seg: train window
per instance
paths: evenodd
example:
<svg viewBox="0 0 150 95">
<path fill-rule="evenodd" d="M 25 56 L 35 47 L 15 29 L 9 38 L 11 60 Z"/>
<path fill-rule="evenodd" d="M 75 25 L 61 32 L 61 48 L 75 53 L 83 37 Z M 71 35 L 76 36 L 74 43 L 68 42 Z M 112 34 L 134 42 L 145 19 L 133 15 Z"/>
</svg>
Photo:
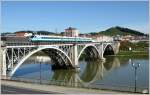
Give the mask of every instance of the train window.
<svg viewBox="0 0 150 95">
<path fill-rule="evenodd" d="M 31 38 L 35 37 L 35 35 L 32 35 Z"/>
</svg>

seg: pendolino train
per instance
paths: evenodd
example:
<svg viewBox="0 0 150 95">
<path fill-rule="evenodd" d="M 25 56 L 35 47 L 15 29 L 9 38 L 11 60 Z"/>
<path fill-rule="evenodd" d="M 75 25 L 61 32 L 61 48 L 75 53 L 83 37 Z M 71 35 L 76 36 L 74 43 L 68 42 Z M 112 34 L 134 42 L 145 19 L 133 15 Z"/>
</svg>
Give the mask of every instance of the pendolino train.
<svg viewBox="0 0 150 95">
<path fill-rule="evenodd" d="M 87 38 L 77 37 L 73 37 L 59 36 L 54 36 L 40 35 L 34 35 L 30 37 L 30 41 L 33 42 L 93 42 L 92 38 Z"/>
</svg>

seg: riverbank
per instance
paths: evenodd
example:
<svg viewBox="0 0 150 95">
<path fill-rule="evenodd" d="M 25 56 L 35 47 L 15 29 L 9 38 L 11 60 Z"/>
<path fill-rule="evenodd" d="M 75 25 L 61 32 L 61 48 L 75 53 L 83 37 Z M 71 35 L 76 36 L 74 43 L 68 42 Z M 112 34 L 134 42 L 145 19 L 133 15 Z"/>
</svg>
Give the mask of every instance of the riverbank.
<svg viewBox="0 0 150 95">
<path fill-rule="evenodd" d="M 4 85 L 12 86 L 21 88 L 30 89 L 41 91 L 50 92 L 65 94 L 87 94 L 85 93 L 92 94 L 128 94 L 126 93 L 131 94 L 130 92 L 121 92 L 117 91 L 105 90 L 92 89 L 80 88 L 69 87 L 59 86 L 52 85 L 38 84 L 31 83 L 21 82 L 14 81 L 8 80 L 1 80 L 1 84 Z"/>
<path fill-rule="evenodd" d="M 138 57 L 149 57 L 149 51 L 119 51 L 119 53 L 115 55 L 121 57 L 122 56 L 133 57 L 137 56 L 136 57 L 140 56 Z"/>
</svg>

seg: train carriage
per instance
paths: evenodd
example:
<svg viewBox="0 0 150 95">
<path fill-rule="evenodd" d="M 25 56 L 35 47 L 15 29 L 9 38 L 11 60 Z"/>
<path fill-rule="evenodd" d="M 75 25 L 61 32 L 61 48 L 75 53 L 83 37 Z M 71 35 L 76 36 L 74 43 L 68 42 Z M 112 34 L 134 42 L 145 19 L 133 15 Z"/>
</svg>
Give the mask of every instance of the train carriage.
<svg viewBox="0 0 150 95">
<path fill-rule="evenodd" d="M 85 38 L 77 37 L 73 37 L 59 36 L 53 36 L 39 35 L 35 35 L 33 36 L 29 39 L 33 42 L 90 42 L 94 41 L 90 38 Z"/>
</svg>

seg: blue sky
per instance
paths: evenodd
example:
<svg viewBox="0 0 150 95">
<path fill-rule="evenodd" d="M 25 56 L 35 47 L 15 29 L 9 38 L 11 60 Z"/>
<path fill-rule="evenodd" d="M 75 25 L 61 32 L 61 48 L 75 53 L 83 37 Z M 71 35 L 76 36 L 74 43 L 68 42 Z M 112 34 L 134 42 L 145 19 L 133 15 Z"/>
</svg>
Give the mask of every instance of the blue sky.
<svg viewBox="0 0 150 95">
<path fill-rule="evenodd" d="M 81 33 L 96 32 L 102 31 L 106 29 L 114 26 L 118 26 L 127 27 L 133 29 L 138 30 L 145 33 L 148 33 L 148 1 L 127 1 L 123 2 L 119 1 L 106 1 L 108 2 L 100 1 L 85 1 L 81 2 L 81 1 L 72 2 L 66 1 L 68 2 L 61 1 L 63 2 L 57 1 L 58 2 L 46 1 L 4 1 L 6 2 L 2 2 L 2 32 L 13 32 L 21 30 L 33 30 L 37 31 L 40 30 L 44 30 L 53 32 L 57 29 L 58 32 L 62 32 L 66 28 L 70 26 L 74 27 L 79 29 Z"/>
</svg>

